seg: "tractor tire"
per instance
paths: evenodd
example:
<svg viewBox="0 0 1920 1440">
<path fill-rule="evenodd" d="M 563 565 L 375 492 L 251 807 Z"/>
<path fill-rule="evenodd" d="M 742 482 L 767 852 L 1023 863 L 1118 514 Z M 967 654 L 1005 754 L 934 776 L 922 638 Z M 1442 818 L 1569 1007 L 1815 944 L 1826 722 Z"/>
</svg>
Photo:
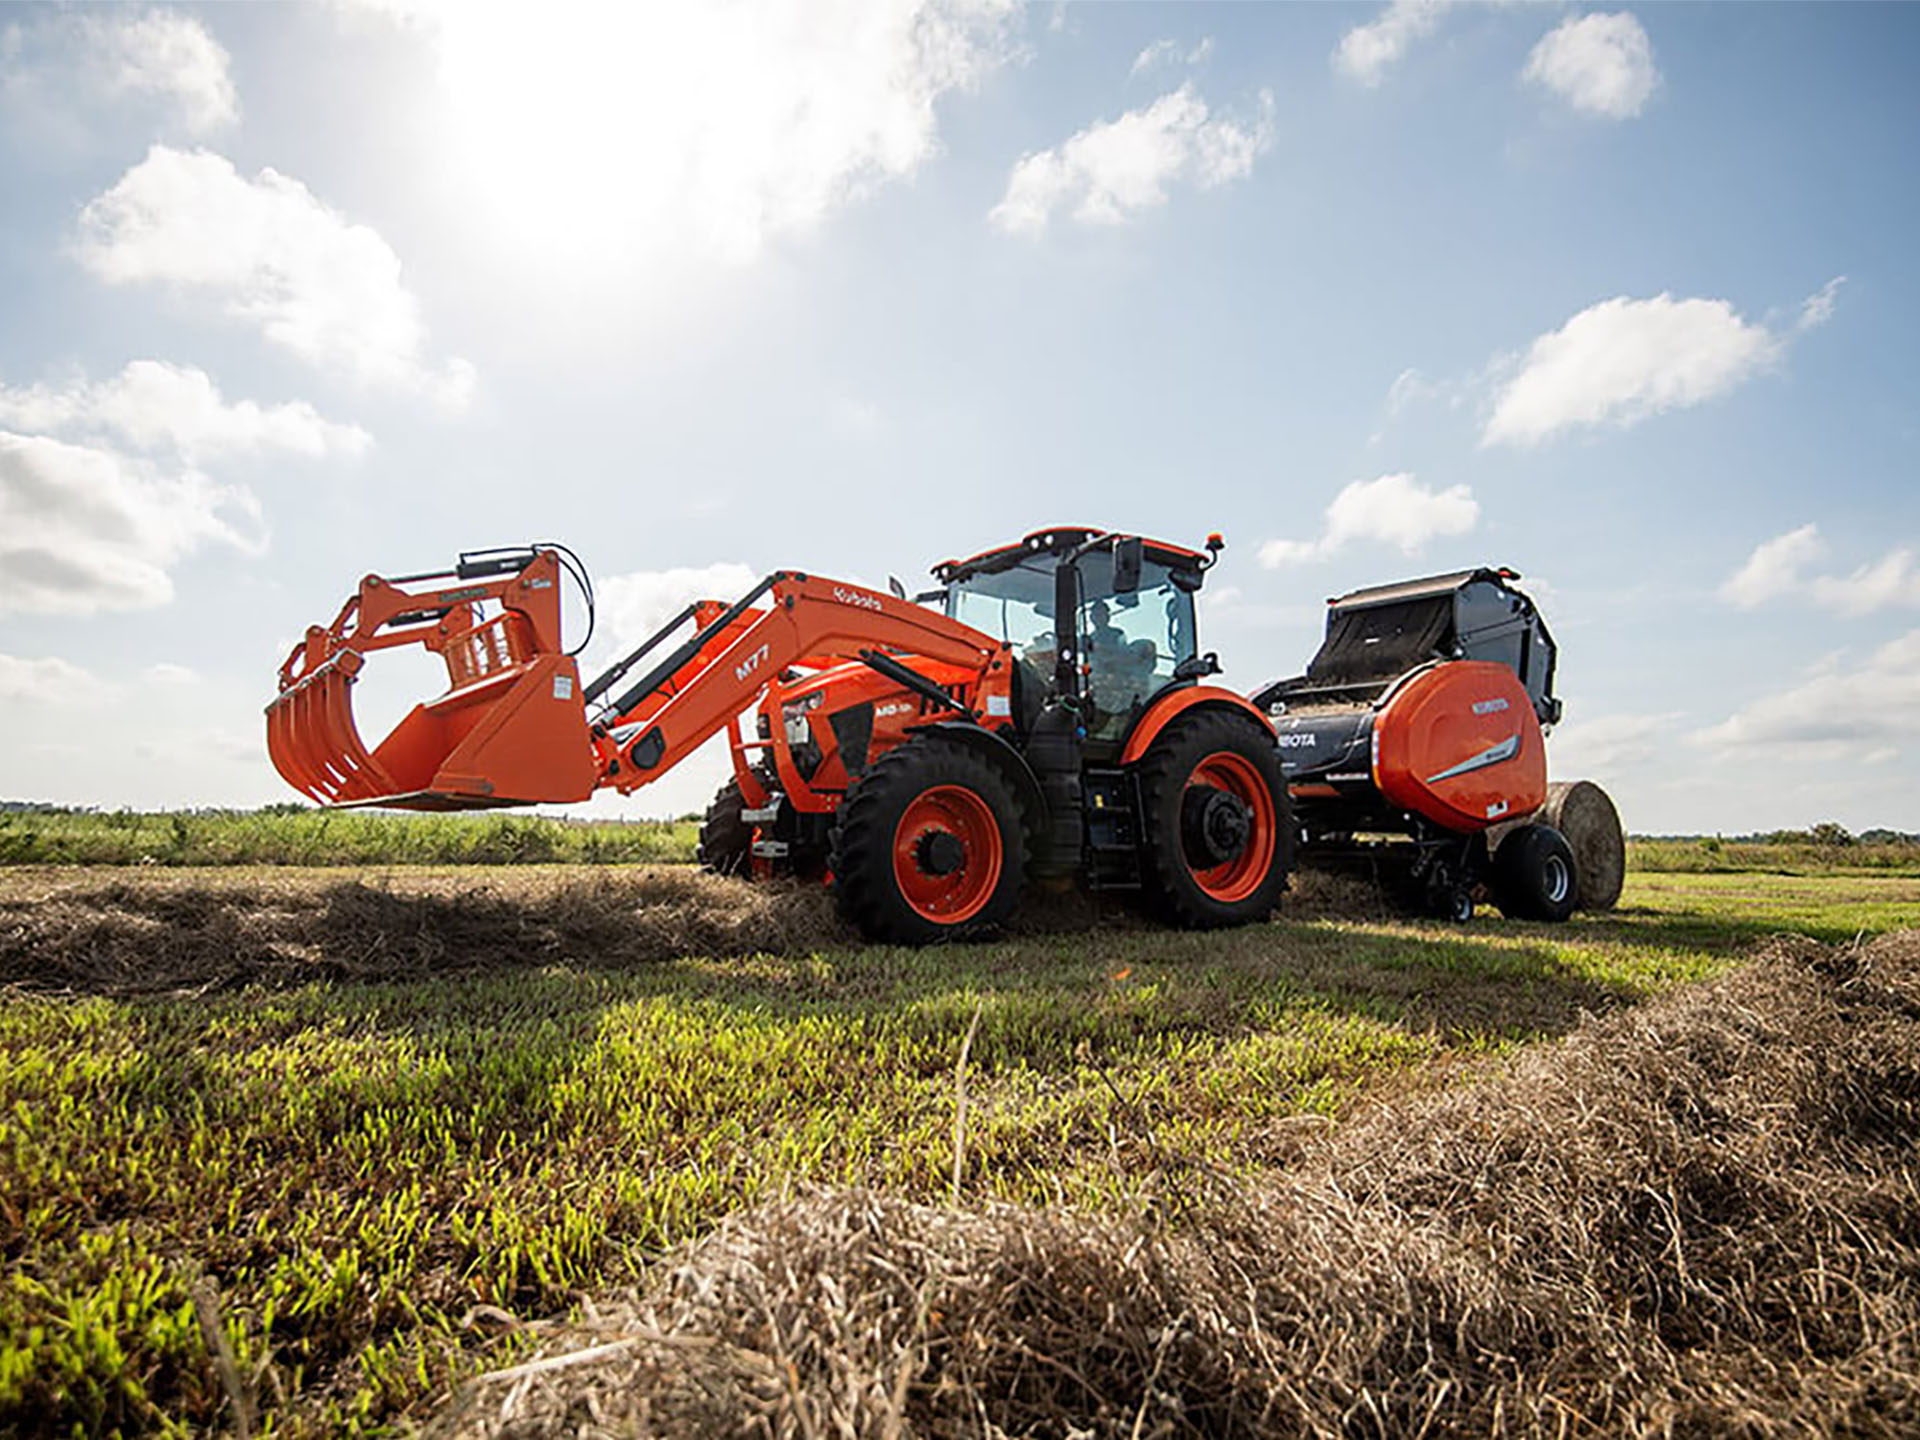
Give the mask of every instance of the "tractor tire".
<svg viewBox="0 0 1920 1440">
<path fill-rule="evenodd" d="M 1246 718 L 1223 711 L 1202 709 L 1172 721 L 1137 764 L 1147 900 L 1167 920 L 1188 928 L 1217 928 L 1264 920 L 1273 912 L 1286 886 L 1291 856 L 1291 825 L 1287 791 L 1273 737 Z"/>
<path fill-rule="evenodd" d="M 1508 918 L 1560 923 L 1570 918 L 1578 901 L 1578 873 L 1572 849 L 1561 832 L 1545 824 L 1532 823 L 1520 826 L 1504 838 L 1492 858 L 1490 884 L 1495 902 Z"/>
<path fill-rule="evenodd" d="M 708 807 L 699 835 L 696 856 L 701 867 L 712 873 L 728 875 L 749 873 L 754 829 L 743 821 L 744 800 L 737 779 L 730 779 L 721 787 Z"/>
<path fill-rule="evenodd" d="M 831 864 L 840 912 L 870 941 L 916 945 L 979 935 L 1004 922 L 1020 901 L 1027 860 L 1026 824 L 1011 783 L 992 762 L 971 749 L 932 735 L 902 743 L 873 761 L 851 787 L 839 810 L 832 841 Z"/>
</svg>

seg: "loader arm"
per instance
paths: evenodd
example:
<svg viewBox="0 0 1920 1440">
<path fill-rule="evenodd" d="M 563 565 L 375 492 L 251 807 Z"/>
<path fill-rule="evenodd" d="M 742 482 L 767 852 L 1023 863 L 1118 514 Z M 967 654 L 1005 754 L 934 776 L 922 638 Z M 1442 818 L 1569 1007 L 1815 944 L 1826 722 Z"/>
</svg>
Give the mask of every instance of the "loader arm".
<svg viewBox="0 0 1920 1440">
<path fill-rule="evenodd" d="M 1007 694 L 1012 662 L 1006 644 L 921 606 L 853 584 L 787 571 L 775 572 L 733 604 L 699 601 L 585 687 L 562 643 L 559 592 L 561 561 L 554 548 L 535 546 L 465 555 L 453 569 L 397 578 L 368 575 L 329 625 L 311 627 L 280 668 L 278 695 L 266 708 L 269 753 L 283 778 L 321 805 L 440 810 L 579 801 L 608 785 L 627 793 L 658 778 L 739 717 L 789 666 L 808 670 L 884 652 L 924 657 L 981 678 L 983 691 Z M 447 692 L 418 705 L 375 747 L 364 743 L 352 718 L 351 689 L 369 654 L 410 643 L 440 654 L 448 671 Z M 617 695 L 612 692 L 691 620 L 695 631 Z"/>
<path fill-rule="evenodd" d="M 751 707 L 767 683 L 792 666 L 812 670 L 879 652 L 894 652 L 949 664 L 980 676 L 986 690 L 1004 693 L 1011 682 L 1011 648 L 1004 642 L 914 603 L 857 585 L 796 572 L 776 572 L 687 644 L 685 657 L 677 666 L 664 663 L 622 697 L 594 728 L 603 781 L 626 793 L 662 776 Z M 763 596 L 770 600 L 769 609 L 744 608 Z"/>
</svg>

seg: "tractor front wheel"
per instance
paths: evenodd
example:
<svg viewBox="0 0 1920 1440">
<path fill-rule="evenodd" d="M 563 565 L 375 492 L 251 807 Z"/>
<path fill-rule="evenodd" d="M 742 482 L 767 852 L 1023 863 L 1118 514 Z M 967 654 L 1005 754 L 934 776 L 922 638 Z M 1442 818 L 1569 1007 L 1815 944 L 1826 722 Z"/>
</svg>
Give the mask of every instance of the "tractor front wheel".
<svg viewBox="0 0 1920 1440">
<path fill-rule="evenodd" d="M 1178 924 L 1194 928 L 1215 928 L 1265 919 L 1277 905 L 1287 880 L 1291 836 L 1287 793 L 1274 740 L 1248 718 L 1219 710 L 1201 709 L 1171 722 L 1138 764 L 1148 891 L 1156 909 Z"/>
<path fill-rule="evenodd" d="M 1026 862 L 1025 828 L 1011 784 L 990 761 L 964 746 L 929 736 L 912 740 L 878 757 L 855 782 L 840 808 L 833 836 L 831 864 L 841 913 L 870 940 L 917 945 L 981 933 L 1004 921 L 1019 902 Z"/>
</svg>

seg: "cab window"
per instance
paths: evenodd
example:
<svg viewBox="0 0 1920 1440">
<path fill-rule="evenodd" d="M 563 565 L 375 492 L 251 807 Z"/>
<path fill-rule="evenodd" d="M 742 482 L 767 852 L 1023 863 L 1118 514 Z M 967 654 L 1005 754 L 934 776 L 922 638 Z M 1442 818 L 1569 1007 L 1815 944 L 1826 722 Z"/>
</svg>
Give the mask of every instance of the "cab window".
<svg viewBox="0 0 1920 1440">
<path fill-rule="evenodd" d="M 1117 740 L 1150 697 L 1173 680 L 1176 667 L 1196 653 L 1193 596 L 1173 583 L 1168 567 L 1149 562 L 1143 565 L 1138 590 L 1114 595 L 1101 566 L 1086 566 L 1082 573 L 1083 592 L 1080 619 L 1081 646 L 1088 669 L 1089 737 Z"/>
</svg>

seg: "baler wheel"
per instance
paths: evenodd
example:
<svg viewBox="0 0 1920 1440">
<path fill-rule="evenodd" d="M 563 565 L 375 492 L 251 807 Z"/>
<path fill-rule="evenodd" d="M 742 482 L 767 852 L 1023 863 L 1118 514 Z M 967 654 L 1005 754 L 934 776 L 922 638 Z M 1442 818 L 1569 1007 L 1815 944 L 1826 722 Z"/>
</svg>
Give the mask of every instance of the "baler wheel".
<svg viewBox="0 0 1920 1440">
<path fill-rule="evenodd" d="M 1170 723 L 1138 764 L 1148 895 L 1154 907 L 1176 923 L 1192 928 L 1217 928 L 1264 919 L 1274 910 L 1285 887 L 1289 868 L 1291 831 L 1287 792 L 1273 738 L 1239 715 L 1202 707 Z"/>
<path fill-rule="evenodd" d="M 1591 781 L 1581 781 L 1549 783 L 1546 802 L 1537 818 L 1563 833 L 1576 858 L 1578 905 L 1581 910 L 1603 911 L 1615 908 L 1623 887 L 1626 857 L 1624 832 L 1616 806 L 1605 790 Z"/>
<path fill-rule="evenodd" d="M 1019 902 L 1026 864 L 1025 828 L 1012 785 L 991 762 L 968 747 L 925 735 L 890 750 L 871 763 L 850 790 L 838 813 L 830 856 L 840 910 L 871 941 L 917 944 L 976 935 L 1003 922 Z"/>
<path fill-rule="evenodd" d="M 1510 918 L 1560 923 L 1569 919 L 1578 901 L 1578 876 L 1573 852 L 1563 834 L 1548 825 L 1533 823 L 1521 826 L 1504 838 L 1493 857 L 1491 883 L 1496 905 Z"/>
<path fill-rule="evenodd" d="M 753 828 L 743 821 L 744 800 L 737 779 L 730 779 L 721 787 L 708 807 L 700 832 L 696 854 L 701 867 L 710 872 L 724 875 L 745 874 L 749 870 L 752 852 Z"/>
</svg>

